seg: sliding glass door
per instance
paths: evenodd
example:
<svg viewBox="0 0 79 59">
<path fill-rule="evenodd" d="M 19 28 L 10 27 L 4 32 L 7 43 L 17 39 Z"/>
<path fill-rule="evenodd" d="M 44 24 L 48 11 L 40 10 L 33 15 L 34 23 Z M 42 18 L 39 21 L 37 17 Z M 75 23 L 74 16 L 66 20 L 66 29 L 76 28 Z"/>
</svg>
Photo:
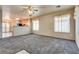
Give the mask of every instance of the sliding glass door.
<svg viewBox="0 0 79 59">
<path fill-rule="evenodd" d="M 2 25 L 2 38 L 8 37 L 12 36 L 12 32 L 13 34 L 12 29 L 11 23 L 7 22 L 3 22 Z"/>
</svg>

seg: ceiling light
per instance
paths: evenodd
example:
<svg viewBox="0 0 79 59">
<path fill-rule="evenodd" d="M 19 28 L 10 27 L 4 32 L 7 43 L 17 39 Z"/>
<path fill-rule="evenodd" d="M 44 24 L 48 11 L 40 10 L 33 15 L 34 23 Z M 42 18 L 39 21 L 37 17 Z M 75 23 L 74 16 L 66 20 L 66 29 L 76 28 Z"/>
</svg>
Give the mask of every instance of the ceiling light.
<svg viewBox="0 0 79 59">
<path fill-rule="evenodd" d="M 33 14 L 33 11 L 29 10 L 28 11 L 29 14 Z"/>
<path fill-rule="evenodd" d="M 24 12 L 28 13 L 29 17 L 31 14 L 31 16 L 37 11 L 39 10 L 35 9 L 35 7 L 31 6 L 27 6 L 23 8 Z"/>
<path fill-rule="evenodd" d="M 19 20 L 19 18 L 16 18 L 16 20 Z"/>
</svg>

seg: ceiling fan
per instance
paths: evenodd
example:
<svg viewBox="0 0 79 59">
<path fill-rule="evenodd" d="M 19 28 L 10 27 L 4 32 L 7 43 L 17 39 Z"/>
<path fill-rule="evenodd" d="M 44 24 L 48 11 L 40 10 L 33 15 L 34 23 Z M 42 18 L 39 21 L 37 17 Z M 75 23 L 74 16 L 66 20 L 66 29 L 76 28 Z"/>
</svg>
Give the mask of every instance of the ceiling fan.
<svg viewBox="0 0 79 59">
<path fill-rule="evenodd" d="M 44 7 L 37 7 L 29 5 L 27 5 L 23 7 L 22 10 L 24 12 L 29 14 L 29 16 L 31 16 L 40 10 L 37 9 L 42 8 L 46 8 Z"/>
<path fill-rule="evenodd" d="M 30 16 L 34 14 L 36 13 L 34 12 L 38 12 L 38 9 L 34 7 L 30 6 L 26 6 L 22 8 L 24 10 L 22 11 L 29 14 L 29 16 Z"/>
</svg>

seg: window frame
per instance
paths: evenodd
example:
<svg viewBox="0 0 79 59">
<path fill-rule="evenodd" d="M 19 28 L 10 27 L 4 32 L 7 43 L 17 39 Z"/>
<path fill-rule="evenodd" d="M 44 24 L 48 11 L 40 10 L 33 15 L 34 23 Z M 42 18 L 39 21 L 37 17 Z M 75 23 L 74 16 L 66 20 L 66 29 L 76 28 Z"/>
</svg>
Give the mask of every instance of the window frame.
<svg viewBox="0 0 79 59">
<path fill-rule="evenodd" d="M 39 19 L 34 19 L 36 20 L 32 20 L 32 30 L 34 31 L 38 31 L 39 29 L 39 23 Z M 35 30 L 34 28 L 35 24 L 33 24 L 34 21 L 38 21 L 38 25 L 36 25 L 38 28 L 38 29 L 36 28 Z"/>
<path fill-rule="evenodd" d="M 54 16 L 54 32 L 57 33 L 61 33 L 61 34 L 65 33 L 70 34 L 71 32 L 71 26 L 70 28 L 71 24 L 71 14 L 65 14 L 61 15 L 58 15 Z M 61 32 L 57 31 L 55 31 L 55 17 L 61 17 L 66 15 L 69 15 L 70 19 L 69 20 L 69 25 L 70 29 L 69 27 L 69 32 L 63 32 L 61 28 Z M 62 24 L 62 20 L 61 19 L 61 24 Z M 61 26 L 62 29 L 62 25 Z"/>
</svg>

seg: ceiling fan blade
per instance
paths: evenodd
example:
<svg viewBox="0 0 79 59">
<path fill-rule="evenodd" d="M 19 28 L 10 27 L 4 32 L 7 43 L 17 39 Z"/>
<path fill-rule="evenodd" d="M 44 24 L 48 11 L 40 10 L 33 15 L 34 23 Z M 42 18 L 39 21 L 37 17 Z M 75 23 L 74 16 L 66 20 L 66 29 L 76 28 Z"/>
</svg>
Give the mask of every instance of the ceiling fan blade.
<svg viewBox="0 0 79 59">
<path fill-rule="evenodd" d="M 36 8 L 34 11 L 38 11 Z"/>
<path fill-rule="evenodd" d="M 21 9 L 28 9 L 28 7 L 24 7 Z"/>
<path fill-rule="evenodd" d="M 21 12 L 28 12 L 28 9 L 22 9 Z"/>
<path fill-rule="evenodd" d="M 44 6 L 31 6 L 34 8 L 47 8 Z"/>
</svg>

